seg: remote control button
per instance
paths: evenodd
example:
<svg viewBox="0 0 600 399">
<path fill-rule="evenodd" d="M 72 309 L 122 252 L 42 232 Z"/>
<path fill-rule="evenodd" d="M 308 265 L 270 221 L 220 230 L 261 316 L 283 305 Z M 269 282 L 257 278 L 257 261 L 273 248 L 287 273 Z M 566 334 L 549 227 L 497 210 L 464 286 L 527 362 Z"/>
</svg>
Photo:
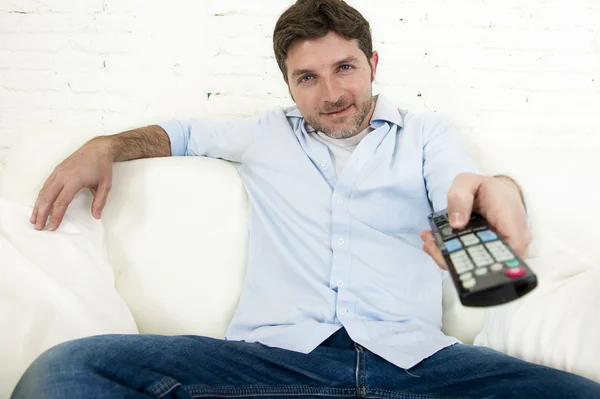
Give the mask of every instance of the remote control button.
<svg viewBox="0 0 600 399">
<path fill-rule="evenodd" d="M 491 266 L 490 267 L 491 271 L 501 271 L 503 269 L 503 265 L 500 263 L 496 263 Z"/>
<path fill-rule="evenodd" d="M 468 279 L 470 280 L 463 281 L 462 286 L 466 289 L 468 289 L 474 287 L 476 284 L 476 280 L 474 279 Z"/>
<path fill-rule="evenodd" d="M 455 238 L 444 242 L 446 249 L 449 252 L 453 252 L 462 248 L 462 245 L 459 240 Z"/>
<path fill-rule="evenodd" d="M 470 279 L 474 276 L 473 275 L 471 272 L 467 272 L 460 275 L 460 279 L 463 281 Z"/>
<path fill-rule="evenodd" d="M 526 274 L 525 269 L 521 267 L 514 267 L 506 270 L 505 273 L 506 276 L 512 278 L 517 278 L 522 276 Z"/>
<path fill-rule="evenodd" d="M 503 243 L 499 240 L 497 240 L 495 241 L 488 242 L 484 245 L 490 250 L 500 250 L 505 249 L 505 247 Z"/>
<path fill-rule="evenodd" d="M 449 226 L 448 226 L 441 229 L 441 233 L 446 237 L 452 237 L 454 236 L 453 229 Z"/>
<path fill-rule="evenodd" d="M 519 261 L 516 259 L 511 259 L 513 260 L 506 261 L 505 264 L 509 267 L 516 267 L 520 265 Z"/>
<path fill-rule="evenodd" d="M 468 248 L 467 250 L 473 261 L 477 267 L 481 267 L 489 265 L 494 263 L 494 259 L 488 254 L 483 245 L 479 244 Z"/>
<path fill-rule="evenodd" d="M 486 267 L 483 267 L 475 269 L 474 273 L 478 276 L 481 276 L 487 274 L 488 270 Z"/>
<path fill-rule="evenodd" d="M 497 262 L 504 262 L 512 259 L 515 257 L 509 252 L 503 252 L 501 253 L 493 254 Z"/>
<path fill-rule="evenodd" d="M 485 231 L 480 231 L 476 233 L 483 242 L 487 242 L 490 241 L 495 240 L 498 238 L 496 234 L 489 230 L 483 230 Z"/>
<path fill-rule="evenodd" d="M 464 245 L 468 246 L 476 244 L 480 242 L 478 238 L 473 234 L 470 234 L 472 233 L 461 236 L 460 239 Z"/>
<path fill-rule="evenodd" d="M 457 273 L 460 274 L 472 270 L 474 267 L 471 261 L 468 256 L 464 250 L 460 250 L 450 254 L 451 260 Z"/>
<path fill-rule="evenodd" d="M 435 223 L 438 224 L 447 222 L 446 221 L 446 217 L 443 215 L 438 215 L 433 218 Z"/>
<path fill-rule="evenodd" d="M 513 254 L 510 251 L 501 241 L 491 241 L 493 242 L 488 242 L 484 244 L 496 260 L 498 262 L 503 262 L 514 258 Z"/>
</svg>

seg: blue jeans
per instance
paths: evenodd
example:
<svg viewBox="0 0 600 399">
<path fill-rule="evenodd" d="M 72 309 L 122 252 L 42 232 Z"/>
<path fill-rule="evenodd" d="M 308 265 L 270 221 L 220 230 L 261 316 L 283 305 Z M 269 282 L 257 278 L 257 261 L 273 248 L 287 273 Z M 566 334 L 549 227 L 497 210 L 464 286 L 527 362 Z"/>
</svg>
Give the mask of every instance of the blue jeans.
<svg viewBox="0 0 600 399">
<path fill-rule="evenodd" d="M 15 389 L 12 398 L 87 398 L 231 398 L 254 397 L 281 398 L 285 397 L 308 398 L 401 398 L 406 399 L 457 398 L 569 398 L 600 398 L 600 384 L 577 375 L 523 361 L 487 348 L 455 343 L 407 370 L 397 367 L 352 341 L 343 327 L 308 355 L 244 341 L 229 341 L 198 336 L 120 335 L 102 335 L 67 342 L 49 349 L 29 367 Z"/>
</svg>

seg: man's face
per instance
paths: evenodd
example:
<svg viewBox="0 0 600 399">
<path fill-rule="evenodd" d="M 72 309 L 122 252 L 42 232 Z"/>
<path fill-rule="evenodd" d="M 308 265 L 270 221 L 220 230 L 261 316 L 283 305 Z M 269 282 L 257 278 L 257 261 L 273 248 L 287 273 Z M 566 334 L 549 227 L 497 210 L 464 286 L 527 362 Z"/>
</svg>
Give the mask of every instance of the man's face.
<svg viewBox="0 0 600 399">
<path fill-rule="evenodd" d="M 353 136 L 365 129 L 369 124 L 374 107 L 372 96 L 372 86 L 378 61 L 378 53 L 373 51 L 370 61 L 358 46 L 357 40 L 347 40 L 335 33 L 331 32 L 320 38 L 299 40 L 293 43 L 286 59 L 288 86 L 293 99 L 304 118 L 314 128 L 333 138 L 345 138 Z"/>
</svg>

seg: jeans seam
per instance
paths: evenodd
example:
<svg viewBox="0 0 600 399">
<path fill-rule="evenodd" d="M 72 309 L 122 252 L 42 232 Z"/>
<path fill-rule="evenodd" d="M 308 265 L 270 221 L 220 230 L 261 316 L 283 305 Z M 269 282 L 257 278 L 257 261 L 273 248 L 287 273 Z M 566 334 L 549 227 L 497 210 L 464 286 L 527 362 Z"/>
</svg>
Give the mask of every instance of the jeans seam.
<svg viewBox="0 0 600 399">
<path fill-rule="evenodd" d="M 367 389 L 367 395 L 364 395 L 371 399 L 431 399 L 462 399 L 462 398 L 443 396 L 426 394 L 412 393 L 405 393 L 397 391 L 382 389 L 372 388 L 374 389 Z"/>
<path fill-rule="evenodd" d="M 338 397 L 355 397 L 355 388 L 341 388 L 315 387 L 299 385 L 283 386 L 254 386 L 226 387 L 187 386 L 182 386 L 193 398 L 208 396 L 229 397 L 252 396 L 271 396 L 275 395 L 282 396 L 287 396 L 312 395 Z"/>
<path fill-rule="evenodd" d="M 147 392 L 154 397 L 159 398 L 163 396 L 175 387 L 182 384 L 170 377 L 165 377 L 153 386 L 147 389 Z"/>
</svg>

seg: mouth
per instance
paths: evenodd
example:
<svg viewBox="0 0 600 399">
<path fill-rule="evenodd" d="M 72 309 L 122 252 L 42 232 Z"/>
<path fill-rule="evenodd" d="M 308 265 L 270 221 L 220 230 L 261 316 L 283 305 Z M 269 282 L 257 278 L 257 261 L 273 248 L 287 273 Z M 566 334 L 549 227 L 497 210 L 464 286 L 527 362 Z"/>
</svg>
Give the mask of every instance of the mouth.
<svg viewBox="0 0 600 399">
<path fill-rule="evenodd" d="M 351 105 L 350 105 L 345 108 L 332 112 L 328 113 L 324 113 L 324 115 L 331 117 L 335 117 L 344 115 L 348 113 L 351 107 Z"/>
</svg>

